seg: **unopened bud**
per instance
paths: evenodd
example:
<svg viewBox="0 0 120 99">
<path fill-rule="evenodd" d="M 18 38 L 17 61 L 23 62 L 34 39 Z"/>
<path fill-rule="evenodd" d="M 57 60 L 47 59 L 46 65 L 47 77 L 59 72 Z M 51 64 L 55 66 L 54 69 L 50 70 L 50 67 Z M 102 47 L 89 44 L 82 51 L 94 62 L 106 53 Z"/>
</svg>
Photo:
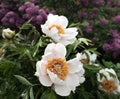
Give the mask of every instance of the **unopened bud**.
<svg viewBox="0 0 120 99">
<path fill-rule="evenodd" d="M 4 50 L 2 49 L 0 49 L 0 57 L 4 52 Z"/>
<path fill-rule="evenodd" d="M 2 37 L 6 39 L 12 39 L 14 37 L 15 33 L 15 31 L 10 30 L 12 29 L 6 28 L 8 29 L 4 29 L 2 32 Z"/>
</svg>

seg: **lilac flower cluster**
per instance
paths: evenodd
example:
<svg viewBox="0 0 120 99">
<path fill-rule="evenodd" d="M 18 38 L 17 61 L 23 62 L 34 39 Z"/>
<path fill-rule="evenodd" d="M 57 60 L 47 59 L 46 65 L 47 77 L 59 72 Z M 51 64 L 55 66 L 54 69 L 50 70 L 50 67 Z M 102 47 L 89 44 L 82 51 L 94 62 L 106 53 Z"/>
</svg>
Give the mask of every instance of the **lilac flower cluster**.
<svg viewBox="0 0 120 99">
<path fill-rule="evenodd" d="M 84 32 L 91 33 L 87 30 L 90 28 L 91 28 L 91 32 L 92 32 L 92 28 L 90 27 L 95 27 L 91 25 L 93 25 L 97 22 L 94 21 L 97 21 L 103 25 L 108 25 L 109 21 L 109 20 L 113 19 L 111 20 L 116 24 L 120 24 L 120 15 L 118 15 L 118 12 L 120 11 L 116 10 L 120 7 L 120 1 L 118 0 L 113 1 L 115 0 L 77 0 L 77 4 L 79 8 L 82 8 L 76 13 L 78 13 L 77 16 L 81 21 L 87 20 L 88 22 L 89 24 L 90 22 L 90 26 L 85 27 L 83 30 Z M 111 12 L 112 11 L 114 12 Z M 110 19 L 107 19 L 108 18 Z"/>
<path fill-rule="evenodd" d="M 0 5 L 0 24 L 8 27 L 14 28 L 18 27 L 24 23 L 25 22 L 31 19 L 31 24 L 32 24 L 37 27 L 39 26 L 46 21 L 47 17 L 48 14 L 50 13 L 54 13 L 54 11 L 50 11 L 48 8 L 44 8 L 44 7 L 40 9 L 39 6 L 38 6 L 31 2 L 25 2 L 24 4 L 18 5 L 15 3 L 14 5 L 8 2 L 1 2 Z M 14 0 L 14 2 L 18 2 L 15 0 Z"/>
<path fill-rule="evenodd" d="M 120 58 L 120 33 L 118 32 L 120 27 L 120 15 L 119 11 L 120 5 L 120 0 L 77 0 L 77 7 L 81 9 L 77 11 L 77 17 L 79 21 L 80 21 L 83 25 L 85 21 L 89 24 L 82 27 L 81 28 L 83 31 L 84 36 L 90 39 L 94 42 L 95 41 L 94 45 L 95 44 L 97 44 L 96 46 L 102 47 L 104 51 L 112 56 L 116 59 L 116 58 Z M 111 36 L 111 38 L 108 37 Z M 110 32 L 111 34 L 108 33 Z M 104 43 L 105 41 L 105 45 Z"/>
<path fill-rule="evenodd" d="M 49 11 L 49 9 L 45 8 L 39 9 L 39 6 L 37 6 L 33 3 L 29 2 L 25 2 L 22 6 L 19 7 L 19 12 L 20 12 L 22 17 L 24 20 L 28 20 L 31 19 L 31 23 L 36 26 L 40 26 L 43 22 L 44 23 L 47 18 L 47 15 L 50 13 L 54 13 L 54 11 Z"/>
<path fill-rule="evenodd" d="M 110 32 L 111 34 L 111 38 L 108 40 L 106 42 L 103 46 L 103 48 L 107 54 L 109 54 L 113 56 L 113 58 L 118 59 L 116 58 L 120 57 L 120 32 L 119 32 L 116 30 L 111 29 Z"/>
</svg>

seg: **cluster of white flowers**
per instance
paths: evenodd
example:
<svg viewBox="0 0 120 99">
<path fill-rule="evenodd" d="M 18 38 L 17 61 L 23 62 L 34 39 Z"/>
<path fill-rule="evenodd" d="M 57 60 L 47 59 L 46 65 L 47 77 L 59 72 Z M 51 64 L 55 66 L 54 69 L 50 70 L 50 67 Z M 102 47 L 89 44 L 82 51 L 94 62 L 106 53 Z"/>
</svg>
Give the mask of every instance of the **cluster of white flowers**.
<svg viewBox="0 0 120 99">
<path fill-rule="evenodd" d="M 48 87 L 52 86 L 52 87 L 58 95 L 62 96 L 66 96 L 70 95 L 71 91 L 75 92 L 77 86 L 78 86 L 85 82 L 85 78 L 84 73 L 85 75 L 85 70 L 83 66 L 86 64 L 89 65 L 99 66 L 100 65 L 96 63 L 97 55 L 95 54 L 90 53 L 90 51 L 86 50 L 85 49 L 84 53 L 77 53 L 75 58 L 68 60 L 66 60 L 66 52 L 67 54 L 66 46 L 73 43 L 76 39 L 76 37 L 78 33 L 77 28 L 73 27 L 71 28 L 67 28 L 68 24 L 68 20 L 65 16 L 61 16 L 50 14 L 49 13 L 48 18 L 45 24 L 41 25 L 41 28 L 43 33 L 51 38 L 51 43 L 47 45 L 41 60 L 36 63 L 36 70 L 35 74 L 39 79 L 40 83 L 44 86 Z M 97 74 L 97 80 L 100 84 L 98 86 L 99 89 L 105 92 L 109 93 L 113 93 L 115 94 L 120 93 L 120 83 L 118 79 L 117 75 L 113 69 L 104 68 L 106 69 L 101 69 Z M 15 31 L 12 31 L 12 30 L 8 28 L 3 30 L 2 35 L 4 39 L 8 39 L 8 40 L 12 39 L 15 35 Z M 4 50 L 2 49 L 0 49 L 0 61 L 3 56 Z"/>
<path fill-rule="evenodd" d="M 40 83 L 45 86 L 52 86 L 52 87 L 58 95 L 63 96 L 68 96 L 71 92 L 72 91 L 74 92 L 77 86 L 78 86 L 84 82 L 85 81 L 85 77 L 84 76 L 85 70 L 83 67 L 84 64 L 99 66 L 99 65 L 95 63 L 96 61 L 97 56 L 96 54 L 92 54 L 87 50 L 84 51 L 84 53 L 77 53 L 76 57 L 72 59 L 67 61 L 65 57 L 67 52 L 66 51 L 66 47 L 68 44 L 72 44 L 76 39 L 77 33 L 78 35 L 77 28 L 66 28 L 68 24 L 68 20 L 65 16 L 61 16 L 49 14 L 46 23 L 43 25 L 41 25 L 42 31 L 45 34 L 51 38 L 52 43 L 48 44 L 43 55 L 41 60 L 37 62 L 36 67 L 36 71 L 35 75 L 39 78 Z M 99 86 L 100 90 L 102 90 L 106 92 L 111 92 L 115 93 L 120 92 L 119 81 L 113 69 L 101 69 L 97 75 L 98 82 L 102 83 Z M 111 76 L 110 77 L 110 73 L 114 75 L 116 77 Z M 105 76 L 100 76 L 101 74 Z"/>
<path fill-rule="evenodd" d="M 82 56 L 82 53 L 78 53 L 76 57 L 68 61 L 67 61 L 65 57 L 66 55 L 66 45 L 71 44 L 76 40 L 76 35 L 78 34 L 77 29 L 78 28 L 66 28 L 68 24 L 68 21 L 66 17 L 65 16 L 61 16 L 49 14 L 48 17 L 48 19 L 44 25 L 41 25 L 42 30 L 47 36 L 51 37 L 53 43 L 49 44 L 48 45 L 45 50 L 44 55 L 43 55 L 41 60 L 37 62 L 36 67 L 36 71 L 35 75 L 39 77 L 39 80 L 42 85 L 47 86 L 53 86 L 54 89 L 57 94 L 63 96 L 68 96 L 71 92 L 72 91 L 74 92 L 77 86 L 78 86 L 84 82 L 85 80 L 85 76 L 84 78 L 85 69 L 84 71 L 82 60 L 87 60 L 87 57 L 83 54 Z M 96 57 L 97 56 L 93 55 L 91 56 L 90 52 L 86 51 L 90 56 L 90 64 L 92 59 L 92 61 L 95 61 Z"/>
</svg>

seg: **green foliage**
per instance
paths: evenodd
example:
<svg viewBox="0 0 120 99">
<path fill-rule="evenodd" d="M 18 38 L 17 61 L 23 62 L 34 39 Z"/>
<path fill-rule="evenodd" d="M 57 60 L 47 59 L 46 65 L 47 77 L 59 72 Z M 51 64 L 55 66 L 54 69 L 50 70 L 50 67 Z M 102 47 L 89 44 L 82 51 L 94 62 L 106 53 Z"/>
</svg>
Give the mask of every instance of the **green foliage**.
<svg viewBox="0 0 120 99">
<path fill-rule="evenodd" d="M 47 87 L 43 87 L 40 83 L 37 77 L 34 76 L 36 69 L 36 62 L 41 59 L 45 49 L 47 45 L 51 42 L 50 38 L 44 35 L 34 26 L 30 24 L 30 20 L 24 24 L 17 30 L 15 36 L 10 40 L 6 40 L 1 37 L 0 38 L 0 49 L 5 50 L 3 54 L 1 55 L 0 56 L 0 99 L 120 99 L 120 94 L 117 95 L 113 94 L 107 94 L 99 90 L 98 86 L 98 82 L 96 76 L 99 70 L 103 68 L 113 68 L 116 72 L 119 79 L 120 79 L 120 63 L 113 63 L 111 59 L 111 61 L 107 61 L 104 59 L 98 59 L 97 62 L 99 62 L 100 67 L 92 64 L 83 64 L 83 66 L 85 70 L 85 82 L 76 88 L 77 89 L 68 96 L 64 97 L 59 96 L 55 93 L 52 88 Z M 71 27 L 75 26 L 78 28 L 79 32 L 77 39 L 73 44 L 69 44 L 67 47 L 67 54 L 66 56 L 67 60 L 68 60 L 74 57 L 78 52 L 82 52 L 87 49 L 91 52 L 101 56 L 102 56 L 103 53 L 100 54 L 97 49 L 92 42 L 92 40 L 87 39 L 94 36 L 97 37 L 97 41 L 100 43 L 98 48 L 102 45 L 105 39 L 109 36 L 108 32 L 109 31 L 104 29 L 112 27 L 110 25 L 107 27 L 99 26 L 98 21 L 99 20 L 94 20 L 93 22 L 95 26 L 94 33 L 95 34 L 89 34 L 92 36 L 90 37 L 88 33 L 87 36 L 83 33 L 82 28 L 87 27 L 82 22 L 82 20 L 78 20 L 75 13 L 78 13 L 78 8 L 80 7 L 76 6 L 73 10 L 73 8 L 76 4 L 77 0 L 41 0 L 41 5 L 39 6 L 45 6 L 43 5 L 50 7 L 51 9 L 53 8 L 60 14 L 67 16 L 72 21 L 73 21 L 70 26 Z M 103 12 L 104 8 L 102 6 L 99 10 Z M 87 11 L 91 11 L 91 6 Z M 0 29 L 0 37 L 2 33 Z M 115 75 L 109 74 L 113 77 Z M 88 37 L 89 38 L 84 38 L 84 36 Z M 22 0 L 23 3 L 26 0 Z M 101 79 L 103 76 L 105 75 L 101 75 Z M 98 31 L 98 29 L 100 30 L 102 31 Z M 100 39 L 98 38 L 102 38 L 102 40 Z M 74 15 L 73 13 L 70 12 L 74 12 Z M 102 15 L 105 16 L 107 15 L 103 13 L 106 15 Z M 72 17 L 71 16 L 72 13 Z"/>
</svg>

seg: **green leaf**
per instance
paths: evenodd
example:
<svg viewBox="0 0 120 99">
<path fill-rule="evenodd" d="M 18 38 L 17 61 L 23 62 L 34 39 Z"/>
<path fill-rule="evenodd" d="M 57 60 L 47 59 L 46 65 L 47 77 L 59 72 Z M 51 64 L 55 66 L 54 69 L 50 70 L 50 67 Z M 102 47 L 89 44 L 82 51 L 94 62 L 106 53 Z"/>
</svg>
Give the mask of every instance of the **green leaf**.
<svg viewBox="0 0 120 99">
<path fill-rule="evenodd" d="M 66 57 L 68 57 L 69 56 L 72 51 L 73 53 L 74 46 L 70 44 L 70 45 L 67 46 L 67 53 Z"/>
<path fill-rule="evenodd" d="M 116 66 L 117 69 L 120 69 L 120 63 L 117 63 Z"/>
<path fill-rule="evenodd" d="M 34 99 L 33 88 L 32 86 L 30 89 L 30 99 Z"/>
<path fill-rule="evenodd" d="M 97 92 L 97 97 L 100 97 L 97 99 L 104 99 L 103 94 L 101 94 L 98 90 Z"/>
<path fill-rule="evenodd" d="M 28 86 L 32 86 L 32 84 L 25 78 L 19 75 L 14 75 L 21 83 Z"/>
<path fill-rule="evenodd" d="M 115 63 L 114 65 L 111 61 L 107 61 L 103 60 L 102 61 L 105 67 L 110 68 L 115 67 Z"/>
<path fill-rule="evenodd" d="M 89 65 L 84 64 L 84 66 L 83 64 L 84 68 L 91 70 L 96 71 L 100 70 L 102 67 L 101 66 Z"/>
<path fill-rule="evenodd" d="M 52 90 L 49 90 L 45 91 L 42 95 L 40 99 L 57 99 L 56 95 L 55 94 Z"/>
<path fill-rule="evenodd" d="M 87 45 L 87 46 L 91 44 L 91 40 L 84 38 L 79 38 L 78 40 L 80 44 L 83 43 Z"/>
</svg>

